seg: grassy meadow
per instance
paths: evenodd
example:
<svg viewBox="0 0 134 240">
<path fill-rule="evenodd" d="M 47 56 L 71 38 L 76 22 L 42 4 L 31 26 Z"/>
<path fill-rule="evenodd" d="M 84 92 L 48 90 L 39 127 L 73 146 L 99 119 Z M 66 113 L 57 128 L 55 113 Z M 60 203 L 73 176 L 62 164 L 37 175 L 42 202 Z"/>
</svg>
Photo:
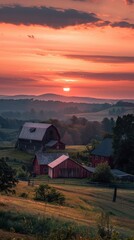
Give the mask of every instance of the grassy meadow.
<svg viewBox="0 0 134 240">
<path fill-rule="evenodd" d="M 19 182 L 16 188 L 16 195 L 12 196 L 0 195 L 0 211 L 6 211 L 21 214 L 25 213 L 30 215 L 31 213 L 35 216 L 49 217 L 56 218 L 63 220 L 76 222 L 78 225 L 83 226 L 91 227 L 95 229 L 97 224 L 96 222 L 102 211 L 109 213 L 112 225 L 120 232 L 127 236 L 133 236 L 134 216 L 134 190 L 128 190 L 118 189 L 117 194 L 117 201 L 112 203 L 113 193 L 113 189 L 107 188 L 99 188 L 87 186 L 81 186 L 80 180 L 78 180 L 77 185 L 61 184 L 50 184 L 65 195 L 66 201 L 64 206 L 62 206 L 40 202 L 34 201 L 35 189 L 38 185 L 32 186 L 28 186 L 28 182 Z M 29 197 L 25 198 L 20 197 L 22 193 L 27 193 Z"/>
</svg>

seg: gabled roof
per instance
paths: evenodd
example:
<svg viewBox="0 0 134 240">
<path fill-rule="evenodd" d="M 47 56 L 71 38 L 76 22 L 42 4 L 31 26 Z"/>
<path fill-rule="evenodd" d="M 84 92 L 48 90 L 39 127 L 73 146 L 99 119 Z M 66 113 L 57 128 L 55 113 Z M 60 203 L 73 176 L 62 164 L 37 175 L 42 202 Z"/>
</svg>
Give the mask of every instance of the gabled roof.
<svg viewBox="0 0 134 240">
<path fill-rule="evenodd" d="M 56 145 L 57 142 L 58 144 L 58 141 L 54 140 L 49 141 L 47 144 L 44 145 L 47 147 L 52 147 Z"/>
<path fill-rule="evenodd" d="M 63 153 L 58 153 L 60 152 L 54 153 L 46 153 L 38 152 L 37 154 L 36 152 L 36 157 L 39 165 L 47 165 L 63 155 L 63 154 Z M 64 153 L 64 154 L 65 155 L 69 157 L 68 153 Z"/>
<path fill-rule="evenodd" d="M 95 172 L 95 168 L 94 167 L 90 167 L 85 165 L 83 165 L 84 168 L 90 172 L 93 173 Z"/>
<path fill-rule="evenodd" d="M 130 174 L 117 169 L 112 169 L 111 171 L 114 176 L 117 177 L 121 178 L 122 177 L 133 176 L 134 178 L 134 175 L 132 175 Z"/>
<path fill-rule="evenodd" d="M 47 129 L 51 126 L 52 126 L 51 124 L 39 123 L 26 122 L 23 126 L 23 127 L 19 136 L 19 139 L 37 140 L 40 141 L 42 140 L 45 134 Z"/>
<path fill-rule="evenodd" d="M 102 142 L 90 153 L 93 155 L 108 157 L 112 156 L 113 152 L 112 143 L 112 139 L 110 138 L 106 138 L 102 140 Z"/>
<path fill-rule="evenodd" d="M 66 155 L 61 154 L 63 155 L 61 156 L 49 164 L 47 165 L 52 168 L 53 168 L 57 166 L 61 163 L 65 161 L 70 157 Z"/>
</svg>

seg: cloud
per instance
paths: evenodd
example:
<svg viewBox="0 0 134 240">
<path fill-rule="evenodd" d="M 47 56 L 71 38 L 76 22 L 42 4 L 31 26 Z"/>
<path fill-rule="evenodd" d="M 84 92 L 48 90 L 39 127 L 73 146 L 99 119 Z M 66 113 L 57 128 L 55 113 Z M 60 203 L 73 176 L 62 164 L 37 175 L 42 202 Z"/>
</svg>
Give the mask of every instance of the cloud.
<svg viewBox="0 0 134 240">
<path fill-rule="evenodd" d="M 60 9 L 50 8 L 42 6 L 43 7 L 29 7 L 17 5 L 13 5 L 15 6 L 2 6 L 0 9 L 0 22 L 13 24 L 18 25 L 22 24 L 27 25 L 39 25 L 48 26 L 54 28 L 64 28 L 64 27 L 77 25 L 79 24 L 94 23 L 98 22 L 100 20 L 95 13 L 88 13 L 72 9 L 64 9 L 66 10 Z"/>
<path fill-rule="evenodd" d="M 1 86 L 6 86 L 7 88 L 7 85 L 10 89 L 11 86 L 16 86 L 14 87 L 21 86 L 26 86 L 24 87 L 33 86 L 35 84 L 36 84 L 37 81 L 34 79 L 25 77 L 21 77 L 17 76 L 19 77 L 13 76 L 15 77 L 5 76 L 0 76 L 0 86 L 3 87 Z"/>
<path fill-rule="evenodd" d="M 134 2 L 134 0 L 126 0 L 126 2 L 128 5 L 132 5 Z"/>
<path fill-rule="evenodd" d="M 95 13 L 91 13 L 82 11 L 80 11 L 73 9 L 58 9 L 50 7 L 40 6 L 42 7 L 33 6 L 27 7 L 29 6 L 13 5 L 5 5 L 0 7 L 0 23 L 8 23 L 18 25 L 22 24 L 25 25 L 39 25 L 46 26 L 57 29 L 64 28 L 69 26 L 84 25 L 88 28 L 92 25 L 99 27 L 109 26 L 113 27 L 128 28 L 134 28 L 134 24 L 130 23 L 126 21 L 115 22 L 105 21 L 99 18 Z"/>
<path fill-rule="evenodd" d="M 64 72 L 60 73 L 60 76 L 69 77 L 73 77 L 78 79 L 79 77 L 79 79 L 88 80 L 93 81 L 91 80 L 104 81 L 134 81 L 134 72 L 130 73 L 122 72 L 97 72 L 99 73 L 91 72 L 77 72 L 71 71 L 73 72 Z"/>
<path fill-rule="evenodd" d="M 130 23 L 126 21 L 121 21 L 119 22 L 115 22 L 110 24 L 110 26 L 115 27 L 126 28 L 130 28 L 134 29 L 134 24 Z"/>
<path fill-rule="evenodd" d="M 67 54 L 63 56 L 65 56 L 65 57 L 74 59 L 78 59 L 86 61 L 96 62 L 103 63 L 134 63 L 134 57 L 132 56 L 113 56 L 97 55 L 86 55 L 80 54 L 82 55 L 74 54 Z"/>
</svg>

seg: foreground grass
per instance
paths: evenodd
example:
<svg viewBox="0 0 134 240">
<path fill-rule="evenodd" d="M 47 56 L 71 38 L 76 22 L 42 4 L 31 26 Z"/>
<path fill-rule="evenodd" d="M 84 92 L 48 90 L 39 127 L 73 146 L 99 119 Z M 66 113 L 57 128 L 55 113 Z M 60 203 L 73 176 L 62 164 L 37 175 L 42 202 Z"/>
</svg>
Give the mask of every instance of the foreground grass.
<svg viewBox="0 0 134 240">
<path fill-rule="evenodd" d="M 103 188 L 98 188 L 86 186 L 73 185 L 57 184 L 50 184 L 65 195 L 66 201 L 65 205 L 63 206 L 54 205 L 46 203 L 34 201 L 34 191 L 35 187 L 30 186 L 25 182 L 20 182 L 16 189 L 16 196 L 8 196 L 0 195 L 0 211 L 7 211 L 16 212 L 20 214 L 26 213 L 29 214 L 33 214 L 36 216 L 44 217 L 48 217 L 52 218 L 55 217 L 59 219 L 73 221 L 80 225 L 89 226 L 94 228 L 96 226 L 96 222 L 102 211 L 109 213 L 113 226 L 116 226 L 117 230 L 127 236 L 133 236 L 134 216 L 134 191 L 130 190 L 124 190 L 118 189 L 117 194 L 117 200 L 114 204 L 112 201 L 113 193 L 113 189 Z M 24 192 L 28 194 L 28 199 L 20 198 L 20 195 Z"/>
</svg>

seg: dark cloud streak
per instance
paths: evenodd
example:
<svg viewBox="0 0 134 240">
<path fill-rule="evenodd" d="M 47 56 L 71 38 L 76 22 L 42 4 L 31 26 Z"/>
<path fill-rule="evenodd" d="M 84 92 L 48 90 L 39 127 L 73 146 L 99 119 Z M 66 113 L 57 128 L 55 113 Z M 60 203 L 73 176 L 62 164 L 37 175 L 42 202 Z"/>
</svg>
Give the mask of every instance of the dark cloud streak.
<svg viewBox="0 0 134 240">
<path fill-rule="evenodd" d="M 134 57 L 132 56 L 112 56 L 96 55 L 84 55 L 80 54 L 82 55 L 74 54 L 68 54 L 64 55 L 65 57 L 74 59 L 78 59 L 88 61 L 94 62 L 105 63 L 117 63 L 115 64 L 120 63 L 134 63 Z"/>
<path fill-rule="evenodd" d="M 32 6 L 34 7 L 29 7 L 18 5 L 8 6 L 6 5 L 0 7 L 0 22 L 3 23 L 8 23 L 18 25 L 22 24 L 25 25 L 39 25 L 46 26 L 57 29 L 64 28 L 70 26 L 74 26 L 82 24 L 87 26 L 87 28 L 91 26 L 92 25 L 99 27 L 103 27 L 107 26 L 125 28 L 130 28 L 134 29 L 134 24 L 130 23 L 126 21 L 115 22 L 105 21 L 99 18 L 95 13 L 91 13 L 80 11 L 73 9 L 59 9 L 46 7 L 44 6 L 38 7 Z"/>
<path fill-rule="evenodd" d="M 60 73 L 61 76 L 68 77 L 73 77 L 85 80 L 89 80 L 92 81 L 90 80 L 105 81 L 134 81 L 134 72 L 130 73 L 122 72 L 107 72 L 109 73 L 103 72 L 97 72 L 99 73 L 91 72 L 75 72 L 71 71 L 73 72 L 64 72 Z"/>
<path fill-rule="evenodd" d="M 121 22 L 116 22 L 109 24 L 113 27 L 117 27 L 124 28 L 130 28 L 134 29 L 134 24 L 124 21 L 119 21 Z"/>
<path fill-rule="evenodd" d="M 88 13 L 80 11 L 74 10 L 75 9 L 60 10 L 53 8 L 48 8 L 43 6 L 41 7 L 28 7 L 17 5 L 13 5 L 15 6 L 4 6 L 0 8 L 0 22 L 7 23 L 11 23 L 17 25 L 23 24 L 26 25 L 39 25 L 48 26 L 54 28 L 63 28 L 69 26 L 74 26 L 79 24 L 94 23 L 99 21 L 100 19 L 93 13 Z"/>
<path fill-rule="evenodd" d="M 134 0 L 126 0 L 126 2 L 128 5 L 132 5 L 134 2 Z"/>
</svg>

